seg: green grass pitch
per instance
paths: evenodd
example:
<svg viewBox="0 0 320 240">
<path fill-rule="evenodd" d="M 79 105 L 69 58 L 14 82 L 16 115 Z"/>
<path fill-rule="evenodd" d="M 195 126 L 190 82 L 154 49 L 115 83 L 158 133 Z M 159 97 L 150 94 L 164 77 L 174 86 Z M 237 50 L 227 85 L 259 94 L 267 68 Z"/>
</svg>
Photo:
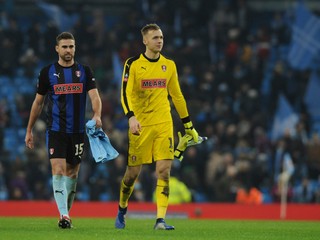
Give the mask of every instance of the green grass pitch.
<svg viewBox="0 0 320 240">
<path fill-rule="evenodd" d="M 125 230 L 119 230 L 114 228 L 114 219 L 100 218 L 73 218 L 74 229 L 58 229 L 56 218 L 26 217 L 0 217 L 0 239 L 5 240 L 18 239 L 29 240 L 49 240 L 53 239 L 88 240 L 102 239 L 107 240 L 141 240 L 145 239 L 178 240 L 193 239 L 198 240 L 202 239 L 223 240 L 297 240 L 312 240 L 320 239 L 320 229 L 319 222 L 305 221 L 268 221 L 260 220 L 256 221 L 252 220 L 206 220 L 184 219 L 168 219 L 167 223 L 174 225 L 177 229 L 173 231 L 157 231 L 153 230 L 154 219 L 127 219 L 127 225 Z"/>
</svg>

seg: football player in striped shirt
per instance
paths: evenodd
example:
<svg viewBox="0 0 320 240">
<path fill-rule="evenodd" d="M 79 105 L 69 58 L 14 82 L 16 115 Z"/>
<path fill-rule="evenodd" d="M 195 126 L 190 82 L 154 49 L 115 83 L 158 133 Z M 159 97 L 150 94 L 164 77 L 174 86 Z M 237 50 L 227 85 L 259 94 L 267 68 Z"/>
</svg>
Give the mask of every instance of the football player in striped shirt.
<svg viewBox="0 0 320 240">
<path fill-rule="evenodd" d="M 90 98 L 93 112 L 92 119 L 96 120 L 96 128 L 101 127 L 101 113 L 102 105 L 93 73 L 90 67 L 77 62 L 74 60 L 76 47 L 74 36 L 68 32 L 63 32 L 57 36 L 55 49 L 58 55 L 58 61 L 49 65 L 44 67 L 40 72 L 38 79 L 37 92 L 31 108 L 25 139 L 26 146 L 32 150 L 34 147 L 34 140 L 32 130 L 36 122 L 42 111 L 44 104 L 46 104 L 47 127 L 46 136 L 47 148 L 52 170 L 52 183 L 54 196 L 60 216 L 58 224 L 59 228 L 69 228 L 72 226 L 69 212 L 75 197 L 77 180 L 84 147 L 86 101 L 87 93 Z"/>
</svg>

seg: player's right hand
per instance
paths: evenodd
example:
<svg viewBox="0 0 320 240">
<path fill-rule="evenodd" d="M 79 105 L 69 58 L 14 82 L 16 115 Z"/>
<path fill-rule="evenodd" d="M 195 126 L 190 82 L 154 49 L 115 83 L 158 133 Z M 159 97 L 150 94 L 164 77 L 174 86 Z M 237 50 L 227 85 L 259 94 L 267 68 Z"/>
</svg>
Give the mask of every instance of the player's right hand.
<svg viewBox="0 0 320 240">
<path fill-rule="evenodd" d="M 135 116 L 133 116 L 129 118 L 129 128 L 131 133 L 135 135 L 140 135 L 140 133 L 142 129 L 142 128 L 139 121 L 137 120 Z"/>
<path fill-rule="evenodd" d="M 32 149 L 34 148 L 34 144 L 33 137 L 32 133 L 28 133 L 28 131 L 25 138 L 25 143 L 27 148 Z"/>
</svg>

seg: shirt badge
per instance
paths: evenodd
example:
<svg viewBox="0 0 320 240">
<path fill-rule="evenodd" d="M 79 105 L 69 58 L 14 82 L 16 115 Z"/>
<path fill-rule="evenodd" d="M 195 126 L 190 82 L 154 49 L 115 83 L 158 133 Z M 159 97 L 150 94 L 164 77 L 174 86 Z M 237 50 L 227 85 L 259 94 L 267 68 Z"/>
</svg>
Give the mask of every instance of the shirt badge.
<svg viewBox="0 0 320 240">
<path fill-rule="evenodd" d="M 53 155 L 54 151 L 54 148 L 50 148 L 50 155 Z"/>
</svg>

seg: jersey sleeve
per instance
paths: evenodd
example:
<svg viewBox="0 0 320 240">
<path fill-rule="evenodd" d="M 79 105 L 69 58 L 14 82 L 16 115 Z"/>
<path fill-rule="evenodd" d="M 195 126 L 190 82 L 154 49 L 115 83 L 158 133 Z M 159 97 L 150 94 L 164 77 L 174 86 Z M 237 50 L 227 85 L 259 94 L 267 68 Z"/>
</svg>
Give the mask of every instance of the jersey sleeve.
<svg viewBox="0 0 320 240">
<path fill-rule="evenodd" d="M 90 89 L 95 89 L 96 87 L 96 83 L 93 71 L 89 66 L 84 66 L 86 75 L 87 77 L 86 83 L 86 87 L 87 91 L 92 90 Z"/>
<path fill-rule="evenodd" d="M 128 119 L 133 116 L 134 116 L 134 112 L 132 108 L 132 94 L 134 83 L 134 76 L 133 72 L 132 63 L 133 59 L 131 58 L 125 62 L 123 72 L 122 78 L 121 93 L 121 102 L 124 112 Z"/>
<path fill-rule="evenodd" d="M 37 87 L 37 93 L 41 95 L 46 95 L 49 89 L 50 84 L 49 81 L 49 75 L 48 77 L 49 72 L 49 68 L 47 66 L 40 71 L 38 78 Z"/>
<path fill-rule="evenodd" d="M 185 99 L 182 93 L 178 79 L 178 75 L 175 63 L 173 61 L 173 72 L 171 78 L 169 82 L 168 89 L 169 94 L 171 97 L 173 103 L 181 119 L 189 116 Z"/>
</svg>

